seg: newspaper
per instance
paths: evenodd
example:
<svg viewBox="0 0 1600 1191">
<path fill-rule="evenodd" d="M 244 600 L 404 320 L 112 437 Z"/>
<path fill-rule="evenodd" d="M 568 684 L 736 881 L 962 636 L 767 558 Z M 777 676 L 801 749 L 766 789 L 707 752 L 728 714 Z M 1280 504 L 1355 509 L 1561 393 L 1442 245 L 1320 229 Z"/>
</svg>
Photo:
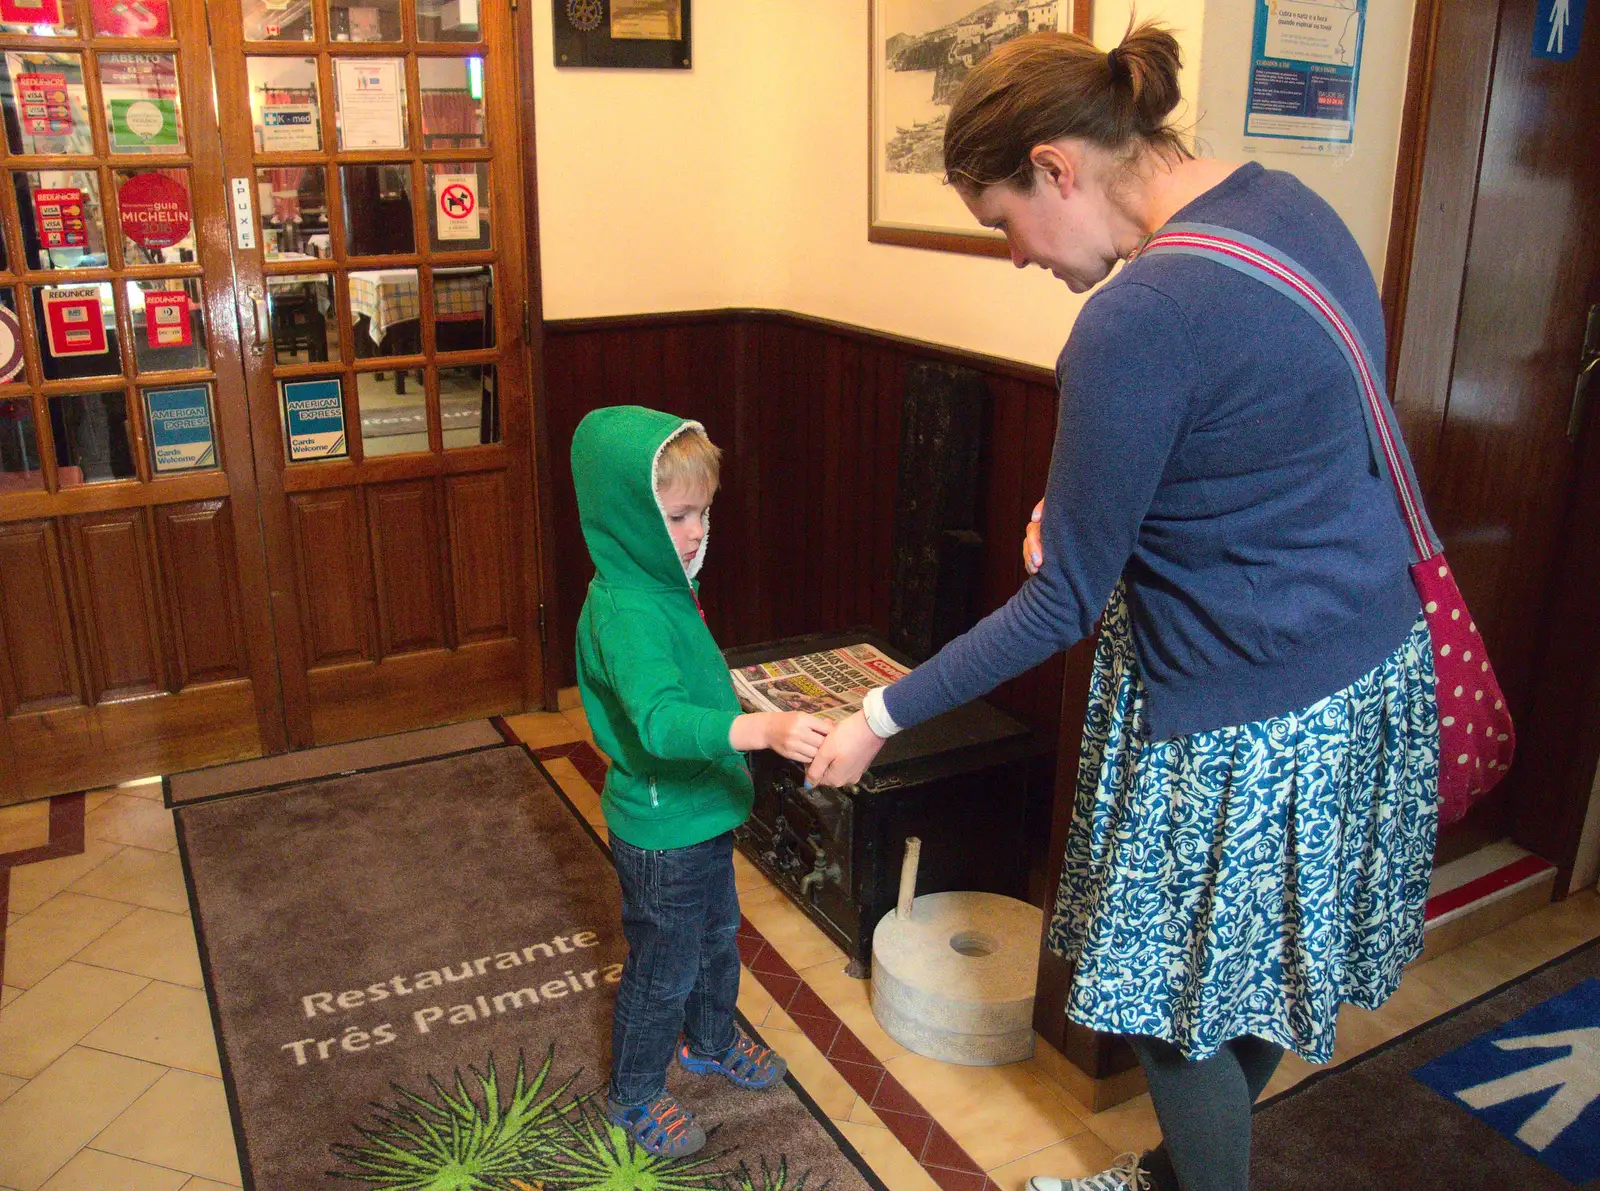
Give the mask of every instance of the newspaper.
<svg viewBox="0 0 1600 1191">
<path fill-rule="evenodd" d="M 730 671 L 739 703 L 749 712 L 806 712 L 831 721 L 841 721 L 855 712 L 870 689 L 889 685 L 910 671 L 871 645 L 863 643 L 815 653 L 771 661 Z"/>
</svg>

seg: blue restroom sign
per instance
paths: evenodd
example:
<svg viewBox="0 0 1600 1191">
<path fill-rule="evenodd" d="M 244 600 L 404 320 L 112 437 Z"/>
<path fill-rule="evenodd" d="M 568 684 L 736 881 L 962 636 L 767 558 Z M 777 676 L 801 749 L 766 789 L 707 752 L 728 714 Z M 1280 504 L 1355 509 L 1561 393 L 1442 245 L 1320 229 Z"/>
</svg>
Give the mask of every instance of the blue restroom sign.
<svg viewBox="0 0 1600 1191">
<path fill-rule="evenodd" d="M 1586 0 L 1538 0 L 1532 51 L 1535 58 L 1559 61 L 1568 61 L 1577 56 Z"/>
<path fill-rule="evenodd" d="M 153 468 L 157 475 L 214 467 L 217 463 L 209 385 L 198 385 L 166 389 L 144 390 L 144 397 L 148 417 Z"/>
<path fill-rule="evenodd" d="M 1415 1070 L 1415 1077 L 1495 1130 L 1512 1143 L 1578 1186 L 1600 1177 L 1600 980 L 1589 979 L 1497 1028 Z"/>
<path fill-rule="evenodd" d="M 341 382 L 335 378 L 308 381 L 280 382 L 290 462 L 347 457 L 347 450 Z"/>
</svg>

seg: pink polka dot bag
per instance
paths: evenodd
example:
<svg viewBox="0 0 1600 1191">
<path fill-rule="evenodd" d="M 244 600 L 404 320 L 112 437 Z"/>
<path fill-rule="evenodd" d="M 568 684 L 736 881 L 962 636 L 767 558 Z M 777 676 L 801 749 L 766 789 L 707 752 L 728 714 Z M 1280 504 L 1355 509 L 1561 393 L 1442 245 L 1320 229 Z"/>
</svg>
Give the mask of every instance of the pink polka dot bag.
<svg viewBox="0 0 1600 1191">
<path fill-rule="evenodd" d="M 1171 224 L 1149 240 L 1140 255 L 1168 252 L 1202 256 L 1259 280 L 1288 297 L 1319 322 L 1343 353 L 1361 391 L 1368 432 L 1377 466 L 1394 484 L 1398 505 L 1412 543 L 1411 573 L 1423 606 L 1434 648 L 1440 730 L 1440 822 L 1445 825 L 1461 818 L 1509 769 L 1516 745 L 1513 724 L 1476 623 L 1470 615 L 1423 505 L 1415 473 L 1369 352 L 1339 304 L 1299 266 L 1263 242 L 1229 229 L 1199 224 Z"/>
</svg>

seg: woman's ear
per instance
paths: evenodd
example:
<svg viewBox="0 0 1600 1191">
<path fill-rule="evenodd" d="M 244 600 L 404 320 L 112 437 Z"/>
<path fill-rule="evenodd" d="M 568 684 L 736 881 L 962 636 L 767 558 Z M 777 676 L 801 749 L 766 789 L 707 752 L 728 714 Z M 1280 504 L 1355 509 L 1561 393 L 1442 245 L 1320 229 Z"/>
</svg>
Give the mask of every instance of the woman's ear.
<svg viewBox="0 0 1600 1191">
<path fill-rule="evenodd" d="M 1063 198 L 1067 197 L 1075 184 L 1076 174 L 1076 161 L 1060 146 L 1053 143 L 1041 143 L 1034 146 L 1030 153 L 1030 161 L 1036 172 L 1035 186 L 1046 185 L 1058 192 Z"/>
</svg>

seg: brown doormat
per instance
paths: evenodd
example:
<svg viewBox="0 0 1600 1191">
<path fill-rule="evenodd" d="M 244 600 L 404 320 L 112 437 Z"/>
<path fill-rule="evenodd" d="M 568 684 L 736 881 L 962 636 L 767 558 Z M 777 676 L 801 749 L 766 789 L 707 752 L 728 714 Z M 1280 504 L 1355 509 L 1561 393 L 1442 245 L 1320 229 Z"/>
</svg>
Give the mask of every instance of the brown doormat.
<svg viewBox="0 0 1600 1191">
<path fill-rule="evenodd" d="M 1386 1187 L 1412 1191 L 1557 1191 L 1576 1187 L 1600 1191 L 1600 1079 L 1592 1059 L 1600 1036 L 1600 946 L 1597 939 L 1344 1065 L 1314 1076 L 1258 1108 L 1253 1133 L 1252 1186 L 1277 1191 L 1377 1191 Z"/>
<path fill-rule="evenodd" d="M 794 1081 L 759 1094 L 673 1068 L 668 1085 L 699 1115 L 712 1138 L 700 1156 L 667 1164 L 640 1151 L 602 1119 L 613 992 L 625 953 L 616 880 L 599 842 L 523 749 L 501 748 L 179 807 L 175 813 L 247 1189 L 269 1190 L 340 1186 L 437 1191 L 778 1191 L 882 1191 L 882 1185 Z"/>
<path fill-rule="evenodd" d="M 278 787 L 320 778 L 370 770 L 501 745 L 505 739 L 489 720 L 478 720 L 395 734 L 221 765 L 172 775 L 163 782 L 166 806 L 170 807 L 222 795 Z"/>
</svg>

